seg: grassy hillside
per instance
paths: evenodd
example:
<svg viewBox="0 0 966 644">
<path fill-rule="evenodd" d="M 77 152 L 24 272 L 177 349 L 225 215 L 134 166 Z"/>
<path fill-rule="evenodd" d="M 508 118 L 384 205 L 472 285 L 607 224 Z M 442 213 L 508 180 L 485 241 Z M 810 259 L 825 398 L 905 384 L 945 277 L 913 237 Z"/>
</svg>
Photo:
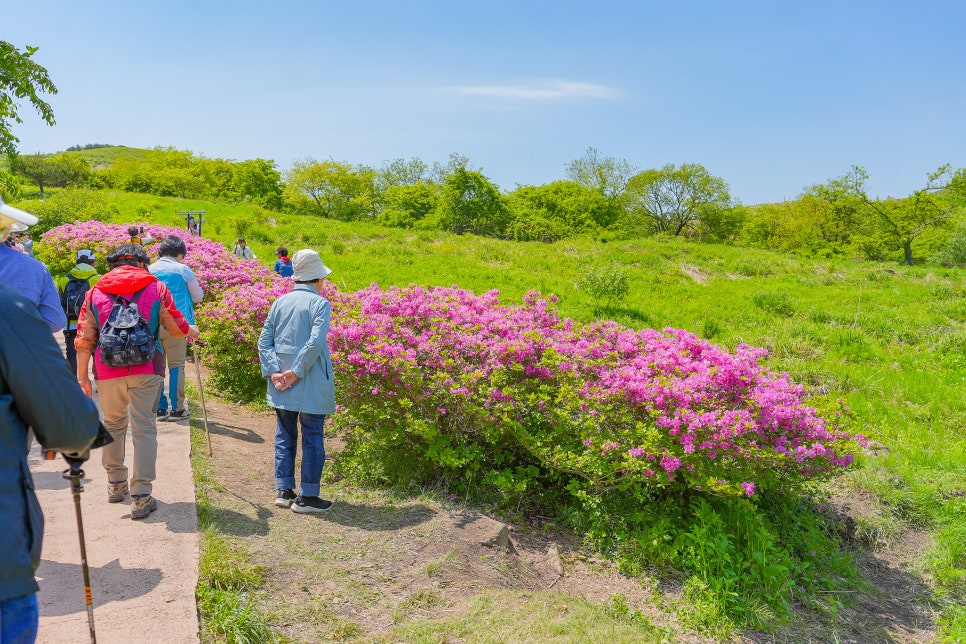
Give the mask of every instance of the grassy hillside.
<svg viewBox="0 0 966 644">
<path fill-rule="evenodd" d="M 110 167 L 118 158 L 131 157 L 139 158 L 143 157 L 144 150 L 139 148 L 132 148 L 124 146 L 110 146 L 112 147 L 97 148 L 84 150 L 72 151 L 73 154 L 88 161 L 91 167 L 95 169 Z"/>
<path fill-rule="evenodd" d="M 176 210 L 205 210 L 204 235 L 231 245 L 243 233 L 261 261 L 271 264 L 276 246 L 316 248 L 333 271 L 330 279 L 344 289 L 356 290 L 374 282 L 382 285 L 457 285 L 478 292 L 499 289 L 504 303 L 517 303 L 528 289 L 557 294 L 560 313 L 585 322 L 594 319 L 594 303 L 586 291 L 574 288 L 584 274 L 597 267 L 609 267 L 626 277 L 630 286 L 627 297 L 602 314 L 631 327 L 683 327 L 726 347 L 746 343 L 770 349 L 772 367 L 785 370 L 824 399 L 844 398 L 855 417 L 839 419 L 885 446 L 878 456 L 861 455 L 857 469 L 828 490 L 839 495 L 865 495 L 874 500 L 857 520 L 857 538 L 872 548 L 896 547 L 909 529 L 930 534 L 913 558 L 918 571 L 937 588 L 935 599 L 943 609 L 950 638 L 966 634 L 964 603 L 966 592 L 966 273 L 957 269 L 818 259 L 731 247 L 688 243 L 677 239 L 643 239 L 604 243 L 582 238 L 553 244 L 507 242 L 431 231 L 409 231 L 272 213 L 257 208 L 127 194 L 105 196 L 118 208 L 117 221 L 184 225 Z"/>
</svg>

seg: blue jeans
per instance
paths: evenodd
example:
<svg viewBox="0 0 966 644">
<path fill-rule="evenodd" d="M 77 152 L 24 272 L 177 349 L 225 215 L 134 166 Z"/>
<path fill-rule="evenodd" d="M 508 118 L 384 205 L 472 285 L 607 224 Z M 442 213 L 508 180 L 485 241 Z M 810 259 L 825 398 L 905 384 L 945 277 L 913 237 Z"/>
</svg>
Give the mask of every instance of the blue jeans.
<svg viewBox="0 0 966 644">
<path fill-rule="evenodd" d="M 5 644 L 33 644 L 37 636 L 39 615 L 37 597 L 35 593 L 26 596 L 0 601 L 0 643 Z"/>
<path fill-rule="evenodd" d="M 324 438 L 324 427 L 325 415 L 303 413 L 276 408 L 277 428 L 275 439 L 275 474 L 277 490 L 295 489 L 294 472 L 299 422 L 302 428 L 302 452 L 300 488 L 300 494 L 304 496 L 318 496 L 320 492 L 320 481 L 325 459 Z"/>
<path fill-rule="evenodd" d="M 181 375 L 181 368 L 174 367 L 169 370 L 169 380 L 168 395 L 165 394 L 163 383 L 158 408 L 160 410 L 168 410 L 168 396 L 170 396 L 171 404 L 171 411 L 177 410 L 177 404 L 179 400 L 179 378 Z"/>
</svg>

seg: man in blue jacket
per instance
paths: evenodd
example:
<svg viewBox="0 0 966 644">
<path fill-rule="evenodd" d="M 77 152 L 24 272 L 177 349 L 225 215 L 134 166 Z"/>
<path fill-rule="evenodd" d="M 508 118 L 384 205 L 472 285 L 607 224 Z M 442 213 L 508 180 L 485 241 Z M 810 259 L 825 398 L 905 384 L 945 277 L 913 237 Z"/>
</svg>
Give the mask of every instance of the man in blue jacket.
<svg viewBox="0 0 966 644">
<path fill-rule="evenodd" d="M 0 532 L 0 642 L 34 642 L 38 624 L 37 585 L 33 573 L 39 563 L 43 530 L 43 518 L 27 463 L 27 428 L 32 427 L 39 441 L 47 448 L 81 458 L 97 436 L 100 423 L 95 405 L 83 392 L 70 372 L 58 346 L 34 303 L 10 287 L 0 284 L 0 362 L 0 524 L 3 528 Z"/>
<path fill-rule="evenodd" d="M 67 324 L 66 316 L 61 306 L 61 302 L 52 277 L 45 265 L 37 260 L 0 242 L 0 284 L 5 284 L 12 287 L 25 296 L 37 307 L 46 325 L 53 332 L 61 331 Z M 6 204 L 0 198 L 0 239 L 6 239 L 8 233 L 15 225 L 28 226 L 36 224 L 38 220 L 35 216 Z"/>
<path fill-rule="evenodd" d="M 326 416 L 335 412 L 334 383 L 332 364 L 327 341 L 331 312 L 331 305 L 321 294 L 324 279 L 332 272 L 323 263 L 315 250 L 300 250 L 293 257 L 295 289 L 273 302 L 258 341 L 262 376 L 267 378 L 267 404 L 275 408 L 277 423 L 275 450 L 276 507 L 291 507 L 295 513 L 317 513 L 330 509 L 333 502 L 319 498 L 321 476 L 325 458 L 323 429 Z M 296 497 L 294 472 L 299 422 L 302 429 L 302 457 L 299 493 Z"/>
</svg>

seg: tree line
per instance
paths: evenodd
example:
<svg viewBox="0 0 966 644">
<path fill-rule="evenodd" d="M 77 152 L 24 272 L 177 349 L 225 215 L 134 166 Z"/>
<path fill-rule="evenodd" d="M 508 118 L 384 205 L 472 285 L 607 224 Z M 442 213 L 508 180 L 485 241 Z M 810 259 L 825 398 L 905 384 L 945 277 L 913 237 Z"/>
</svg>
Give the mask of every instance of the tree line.
<svg viewBox="0 0 966 644">
<path fill-rule="evenodd" d="M 904 199 L 872 200 L 865 191 L 869 173 L 856 165 L 843 175 L 806 188 L 795 200 L 746 207 L 733 198 L 726 182 L 695 162 L 642 170 L 621 159 L 603 156 L 594 147 L 565 166 L 565 178 L 542 185 L 520 185 L 505 193 L 465 156 L 453 153 L 446 163 L 429 164 L 418 158 L 397 158 L 377 168 L 333 160 L 302 159 L 282 174 L 271 159 L 236 161 L 206 157 L 173 148 L 158 148 L 119 155 L 109 166 L 94 168 L 76 152 L 10 156 L 10 171 L 35 185 L 42 196 L 46 188 L 79 185 L 177 197 L 252 203 L 268 209 L 349 221 L 370 221 L 392 227 L 434 229 L 523 241 L 554 242 L 575 235 L 594 235 L 604 240 L 649 235 L 685 236 L 693 239 L 828 255 L 847 254 L 878 260 L 896 257 L 911 265 L 915 258 L 914 247 L 937 261 L 950 264 L 966 264 L 966 174 L 947 165 L 928 175 L 922 187 Z"/>
</svg>

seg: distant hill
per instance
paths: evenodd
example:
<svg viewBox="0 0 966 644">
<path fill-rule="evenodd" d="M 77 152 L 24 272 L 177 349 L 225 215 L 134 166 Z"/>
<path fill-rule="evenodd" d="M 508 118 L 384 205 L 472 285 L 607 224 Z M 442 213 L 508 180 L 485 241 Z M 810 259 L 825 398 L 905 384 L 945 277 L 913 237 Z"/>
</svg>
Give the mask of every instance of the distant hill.
<svg viewBox="0 0 966 644">
<path fill-rule="evenodd" d="M 106 146 L 100 147 L 98 143 L 91 146 L 74 146 L 66 150 L 88 161 L 92 168 L 97 169 L 111 166 L 118 158 L 127 157 L 144 158 L 145 154 L 147 150 L 139 148 L 133 148 L 125 146 Z"/>
</svg>

